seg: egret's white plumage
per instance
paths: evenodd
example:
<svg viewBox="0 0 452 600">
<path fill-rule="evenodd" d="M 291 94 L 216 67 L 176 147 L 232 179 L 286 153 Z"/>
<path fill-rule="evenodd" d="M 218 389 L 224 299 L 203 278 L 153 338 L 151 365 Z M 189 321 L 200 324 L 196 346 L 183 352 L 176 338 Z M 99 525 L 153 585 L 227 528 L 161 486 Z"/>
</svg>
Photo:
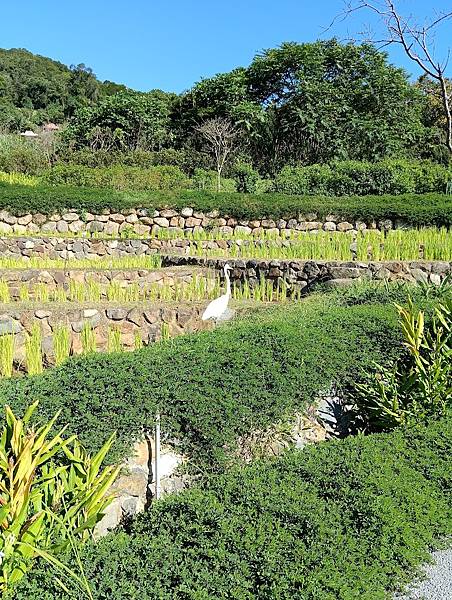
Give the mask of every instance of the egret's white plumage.
<svg viewBox="0 0 452 600">
<path fill-rule="evenodd" d="M 228 305 L 231 295 L 231 287 L 230 283 L 229 272 L 231 268 L 227 263 L 224 267 L 224 271 L 226 282 L 226 293 L 217 298 L 209 303 L 202 316 L 202 320 L 205 321 L 211 319 L 216 321 L 222 317 L 227 310 Z"/>
</svg>

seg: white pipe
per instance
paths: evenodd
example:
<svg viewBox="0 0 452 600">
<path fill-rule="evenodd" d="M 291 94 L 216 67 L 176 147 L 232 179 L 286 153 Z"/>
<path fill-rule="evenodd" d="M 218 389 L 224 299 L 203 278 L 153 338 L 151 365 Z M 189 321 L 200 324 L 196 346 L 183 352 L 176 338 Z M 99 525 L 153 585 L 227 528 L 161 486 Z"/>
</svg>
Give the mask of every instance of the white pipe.
<svg viewBox="0 0 452 600">
<path fill-rule="evenodd" d="M 155 492 L 155 500 L 159 499 L 160 495 L 160 413 L 157 413 L 155 420 L 155 461 L 154 470 Z"/>
</svg>

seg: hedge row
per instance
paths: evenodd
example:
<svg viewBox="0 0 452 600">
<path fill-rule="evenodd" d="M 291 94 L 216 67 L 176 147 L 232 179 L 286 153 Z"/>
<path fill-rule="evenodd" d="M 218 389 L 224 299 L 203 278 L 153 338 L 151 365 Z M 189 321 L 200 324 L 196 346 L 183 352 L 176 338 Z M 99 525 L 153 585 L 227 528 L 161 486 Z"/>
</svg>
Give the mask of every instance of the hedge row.
<svg viewBox="0 0 452 600">
<path fill-rule="evenodd" d="M 306 194 L 339 196 L 346 195 L 391 194 L 445 192 L 447 183 L 452 180 L 452 166 L 445 166 L 425 161 L 412 161 L 400 159 L 389 159 L 374 163 L 358 161 L 347 161 L 334 163 L 330 165 L 290 166 L 285 166 L 276 177 L 273 186 L 275 191 L 290 194 Z"/>
<path fill-rule="evenodd" d="M 425 427 L 325 443 L 290 452 L 277 460 L 259 463 L 212 479 L 206 487 L 186 491 L 159 502 L 133 524 L 129 533 L 118 532 L 86 547 L 82 553 L 84 569 L 96 600 L 130 600 L 138 598 L 161 600 L 195 599 L 280 600 L 346 600 L 357 598 L 377 600 L 391 597 L 390 593 L 413 577 L 416 569 L 441 537 L 452 534 L 452 464 L 452 418 L 444 418 Z M 62 593 L 47 565 L 40 565 L 21 585 L 14 597 L 18 600 L 47 600 L 73 597 Z M 78 567 L 72 557 L 70 564 L 78 573 Z"/>
<path fill-rule="evenodd" d="M 89 450 L 97 450 L 112 430 L 117 430 L 118 438 L 111 460 L 116 460 L 127 452 L 144 427 L 151 427 L 157 408 L 162 413 L 162 431 L 172 439 L 179 438 L 182 450 L 187 452 L 199 466 L 207 471 L 220 468 L 227 447 L 234 444 L 237 437 L 258 428 L 265 427 L 307 406 L 321 390 L 328 389 L 333 381 L 341 388 L 348 387 L 361 377 L 363 369 L 372 369 L 374 360 L 382 362 L 400 352 L 400 335 L 394 308 L 382 305 L 343 307 L 313 301 L 302 305 L 260 313 L 258 319 L 250 317 L 222 327 L 212 332 L 180 337 L 164 343 L 155 344 L 137 352 L 73 358 L 60 367 L 47 371 L 42 376 L 6 380 L 0 384 L 0 401 L 11 405 L 19 414 L 34 400 L 40 400 L 40 414 L 48 418 L 61 408 L 61 423 L 68 424 L 71 432 L 78 433 Z"/>
<path fill-rule="evenodd" d="M 182 208 L 187 205 L 201 211 L 219 210 L 221 214 L 243 219 L 262 218 L 291 218 L 303 214 L 316 213 L 319 219 L 333 213 L 342 219 L 353 222 L 359 220 L 367 222 L 384 219 L 401 220 L 410 225 L 415 226 L 435 225 L 448 227 L 452 225 L 452 197 L 443 194 L 349 197 L 334 198 L 330 197 L 294 196 L 279 194 L 261 194 L 217 193 L 202 191 L 194 191 L 134 193 L 121 192 L 104 189 L 79 188 L 60 186 L 56 187 L 11 185 L 0 182 L 0 210 L 7 210 L 17 215 L 29 212 L 40 212 L 48 215 L 70 209 L 94 213 L 99 213 L 106 209 L 118 211 L 141 207 L 151 210 L 166 207 Z"/>
</svg>

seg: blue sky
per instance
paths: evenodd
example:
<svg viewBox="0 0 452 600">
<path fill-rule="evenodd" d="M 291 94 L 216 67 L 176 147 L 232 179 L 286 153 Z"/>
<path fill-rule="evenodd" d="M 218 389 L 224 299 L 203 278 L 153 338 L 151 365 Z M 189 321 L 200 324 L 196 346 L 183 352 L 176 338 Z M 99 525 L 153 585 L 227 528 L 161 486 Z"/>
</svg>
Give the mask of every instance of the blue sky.
<svg viewBox="0 0 452 600">
<path fill-rule="evenodd" d="M 227 0 L 219 3 L 214 0 L 53 0 L 1 0 L 0 48 L 22 47 L 68 64 L 84 63 L 91 67 L 101 80 L 108 79 L 145 91 L 156 88 L 177 92 L 181 92 L 203 77 L 230 70 L 235 67 L 248 65 L 255 53 L 265 48 L 274 47 L 284 41 L 312 41 L 325 36 L 322 31 L 343 7 L 343 0 Z M 450 0 L 399 0 L 399 4 L 405 11 L 424 16 L 436 8 L 446 7 Z M 348 32 L 357 32 L 368 19 L 363 14 L 345 23 L 339 23 L 325 37 L 345 38 Z M 442 27 L 442 35 L 436 42 L 440 53 L 452 37 L 452 21 Z M 396 48 L 389 52 L 392 62 L 407 67 L 410 73 L 419 74 Z"/>
</svg>

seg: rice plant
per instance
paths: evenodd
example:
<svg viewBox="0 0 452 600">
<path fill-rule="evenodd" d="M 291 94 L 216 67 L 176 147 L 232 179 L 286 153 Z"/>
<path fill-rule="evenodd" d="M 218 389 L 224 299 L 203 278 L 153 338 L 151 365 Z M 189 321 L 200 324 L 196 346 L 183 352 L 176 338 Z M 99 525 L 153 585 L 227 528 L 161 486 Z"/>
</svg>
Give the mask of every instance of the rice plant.
<svg viewBox="0 0 452 600">
<path fill-rule="evenodd" d="M 70 332 L 67 326 L 62 325 L 55 327 L 53 333 L 53 347 L 54 351 L 55 363 L 57 366 L 61 364 L 69 357 L 70 353 L 70 347 L 71 343 L 70 336 Z"/>
<path fill-rule="evenodd" d="M 96 342 L 95 333 L 90 323 L 89 322 L 85 322 L 82 329 L 81 334 L 82 354 L 88 354 L 96 352 L 97 347 Z"/>
<path fill-rule="evenodd" d="M 19 300 L 22 302 L 29 302 L 30 298 L 29 289 L 25 284 L 22 284 L 19 288 Z"/>
<path fill-rule="evenodd" d="M 144 344 L 140 333 L 138 332 L 136 332 L 134 336 L 134 349 L 137 350 L 143 348 Z"/>
<path fill-rule="evenodd" d="M 38 302 L 42 303 L 46 303 L 49 301 L 50 297 L 49 289 L 48 285 L 47 285 L 43 283 L 37 283 L 34 287 L 34 299 Z"/>
<path fill-rule="evenodd" d="M 11 300 L 9 288 L 8 283 L 2 280 L 0 282 L 0 303 L 9 303 Z"/>
<path fill-rule="evenodd" d="M 68 297 L 71 302 L 83 303 L 85 299 L 85 288 L 84 284 L 70 279 L 69 286 L 69 292 Z"/>
<path fill-rule="evenodd" d="M 123 348 L 121 342 L 121 335 L 120 331 L 117 327 L 109 328 L 107 343 L 107 352 L 121 352 Z"/>
<path fill-rule="evenodd" d="M 85 286 L 85 300 L 88 302 L 100 302 L 102 296 L 102 292 L 101 285 L 97 282 L 93 280 L 88 280 Z"/>
<path fill-rule="evenodd" d="M 161 324 L 161 339 L 162 341 L 166 341 L 170 339 L 170 331 L 169 326 L 167 323 L 163 322 Z"/>
<path fill-rule="evenodd" d="M 13 373 L 14 350 L 15 342 L 14 334 L 6 334 L 1 336 L 0 337 L 0 373 L 2 377 L 11 377 Z"/>
<path fill-rule="evenodd" d="M 33 375 L 42 373 L 43 369 L 42 344 L 42 335 L 40 325 L 36 322 L 32 327 L 31 334 L 26 334 L 25 343 L 25 356 L 26 368 L 29 375 Z"/>
<path fill-rule="evenodd" d="M 0 257 L 0 269 L 13 269 L 17 270 L 26 269 L 69 269 L 74 270 L 78 269 L 83 270 L 125 270 L 144 269 L 148 270 L 159 269 L 162 267 L 162 258 L 158 253 L 148 255 L 134 256 L 114 257 L 82 259 L 54 259 L 38 257 L 24 258 Z"/>
</svg>

